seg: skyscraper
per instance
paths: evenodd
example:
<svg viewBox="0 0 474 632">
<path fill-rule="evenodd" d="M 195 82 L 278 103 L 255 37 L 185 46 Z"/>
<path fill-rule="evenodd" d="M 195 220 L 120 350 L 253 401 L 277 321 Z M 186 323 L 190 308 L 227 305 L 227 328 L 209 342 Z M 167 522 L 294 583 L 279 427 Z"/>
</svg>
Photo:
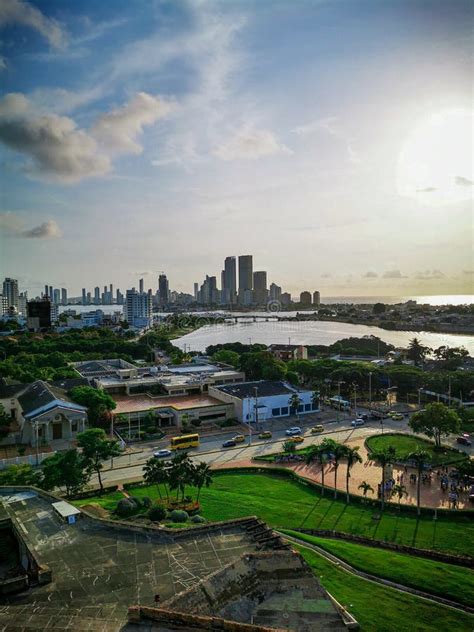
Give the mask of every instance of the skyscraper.
<svg viewBox="0 0 474 632">
<path fill-rule="evenodd" d="M 54 289 L 53 292 L 53 302 L 55 305 L 59 305 L 61 300 L 60 289 Z"/>
<path fill-rule="evenodd" d="M 160 274 L 158 280 L 159 300 L 160 306 L 166 306 L 169 302 L 169 283 L 166 274 Z"/>
<path fill-rule="evenodd" d="M 94 290 L 94 304 L 99 305 L 100 303 L 100 289 L 97 285 Z"/>
<path fill-rule="evenodd" d="M 139 328 L 147 327 L 151 324 L 152 306 L 152 301 L 150 293 L 140 293 L 134 288 L 126 291 L 124 310 L 124 318 L 131 326 Z"/>
<path fill-rule="evenodd" d="M 142 294 L 144 291 L 144 280 L 142 277 L 139 281 L 139 292 Z"/>
<path fill-rule="evenodd" d="M 300 293 L 300 304 L 304 306 L 310 306 L 312 300 L 311 293 L 307 291 L 304 291 Z"/>
<path fill-rule="evenodd" d="M 314 291 L 313 294 L 313 305 L 319 307 L 320 305 L 320 292 L 318 291 Z"/>
<path fill-rule="evenodd" d="M 259 305 L 265 305 L 268 301 L 267 278 L 267 271 L 257 271 L 253 273 L 254 300 L 255 303 Z"/>
<path fill-rule="evenodd" d="M 270 284 L 269 295 L 270 300 L 276 301 L 280 301 L 281 300 L 282 288 L 274 283 Z"/>
<path fill-rule="evenodd" d="M 225 258 L 224 266 L 222 287 L 223 293 L 222 302 L 226 304 L 232 304 L 236 302 L 236 291 L 237 287 L 236 270 L 236 259 L 233 255 Z"/>
<path fill-rule="evenodd" d="M 18 299 L 19 295 L 18 290 L 18 280 L 6 277 L 3 283 L 3 290 L 2 295 L 6 297 L 8 302 L 8 307 L 13 307 L 18 308 Z"/>
<path fill-rule="evenodd" d="M 84 288 L 82 288 L 82 305 L 86 305 L 87 303 L 86 293 L 86 289 Z"/>
<path fill-rule="evenodd" d="M 199 284 L 196 282 L 194 282 L 194 297 L 195 301 L 199 301 L 198 300 Z"/>
<path fill-rule="evenodd" d="M 62 305 L 67 305 L 68 301 L 67 293 L 67 289 L 65 288 L 61 288 L 61 301 Z"/>
<path fill-rule="evenodd" d="M 243 305 L 250 305 L 252 301 L 253 277 L 253 260 L 252 255 L 242 255 L 238 257 L 239 279 L 239 302 Z"/>
</svg>

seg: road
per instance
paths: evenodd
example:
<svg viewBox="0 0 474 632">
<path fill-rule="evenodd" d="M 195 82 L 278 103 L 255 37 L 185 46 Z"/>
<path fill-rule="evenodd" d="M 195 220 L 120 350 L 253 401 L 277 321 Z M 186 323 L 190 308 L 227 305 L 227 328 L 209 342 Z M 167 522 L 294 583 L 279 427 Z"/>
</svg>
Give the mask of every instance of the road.
<svg viewBox="0 0 474 632">
<path fill-rule="evenodd" d="M 403 421 L 384 420 L 382 428 L 380 421 L 368 421 L 362 427 L 352 428 L 350 416 L 338 421 L 333 418 L 335 412 L 331 412 L 308 416 L 299 420 L 295 418 L 271 422 L 272 440 L 259 440 L 256 433 L 251 438 L 247 435 L 245 443 L 239 444 L 233 448 L 223 449 L 222 443 L 236 434 L 235 430 L 208 437 L 203 436 L 199 447 L 189 450 L 189 456 L 195 461 L 204 461 L 212 466 L 226 464 L 230 465 L 232 461 L 240 461 L 280 451 L 282 445 L 286 439 L 285 429 L 293 425 L 302 427 L 303 446 L 320 443 L 326 436 L 341 442 L 351 438 L 357 438 L 362 442 L 371 435 L 395 431 L 413 434 L 407 424 L 408 418 Z M 141 451 L 113 459 L 113 469 L 109 465 L 104 467 L 102 477 L 104 484 L 111 485 L 141 478 L 144 463 L 152 456 L 154 450 L 169 447 L 169 438 L 158 442 L 142 444 Z M 464 446 L 455 445 L 456 436 L 451 436 L 444 443 L 463 450 L 472 456 L 474 449 Z M 324 432 L 313 436 L 309 430 L 317 423 L 324 423 Z"/>
</svg>

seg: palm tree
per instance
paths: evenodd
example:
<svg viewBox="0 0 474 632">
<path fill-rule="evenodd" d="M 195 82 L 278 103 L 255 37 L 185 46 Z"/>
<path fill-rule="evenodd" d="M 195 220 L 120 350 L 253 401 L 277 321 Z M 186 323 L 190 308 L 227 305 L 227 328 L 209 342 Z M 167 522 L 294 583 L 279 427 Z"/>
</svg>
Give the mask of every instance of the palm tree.
<svg viewBox="0 0 474 632">
<path fill-rule="evenodd" d="M 324 496 L 325 484 L 325 466 L 327 462 L 329 455 L 332 455 L 334 453 L 337 443 L 334 439 L 326 438 L 317 446 L 317 454 L 321 468 L 321 474 L 322 496 Z"/>
<path fill-rule="evenodd" d="M 170 488 L 172 490 L 177 490 L 176 498 L 179 498 L 180 491 L 184 501 L 184 493 L 186 485 L 193 484 L 194 476 L 194 465 L 189 458 L 186 452 L 175 455 L 171 462 L 171 468 L 169 472 Z"/>
<path fill-rule="evenodd" d="M 334 499 L 338 498 L 337 497 L 337 476 L 339 464 L 340 460 L 346 456 L 346 452 L 347 448 L 342 444 L 336 443 L 333 453 L 334 469 Z"/>
<path fill-rule="evenodd" d="M 299 414 L 298 409 L 302 402 L 302 401 L 298 393 L 293 393 L 290 397 L 288 403 L 291 413 L 291 409 L 295 410 L 296 412 L 298 420 L 299 418 Z"/>
<path fill-rule="evenodd" d="M 162 495 L 161 493 L 160 486 L 162 483 L 165 489 L 167 498 L 169 498 L 169 494 L 167 484 L 169 481 L 168 471 L 166 469 L 165 463 L 154 457 L 151 457 L 146 463 L 144 467 L 144 479 L 147 483 L 156 485 L 160 499 L 162 499 Z"/>
<path fill-rule="evenodd" d="M 416 366 L 422 364 L 427 355 L 431 353 L 432 349 L 426 346 L 422 345 L 420 341 L 415 337 L 409 342 L 407 357 L 413 360 Z"/>
<path fill-rule="evenodd" d="M 385 470 L 386 466 L 392 464 L 396 457 L 396 452 L 394 446 L 390 446 L 371 453 L 368 460 L 372 460 L 376 462 L 380 465 L 382 469 L 381 490 L 381 508 L 382 512 L 384 511 L 385 501 Z"/>
<path fill-rule="evenodd" d="M 358 489 L 361 489 L 363 492 L 363 496 L 366 497 L 368 492 L 374 493 L 374 489 L 373 488 L 368 482 L 364 481 L 358 486 Z"/>
<path fill-rule="evenodd" d="M 317 445 L 311 445 L 308 449 L 305 456 L 305 461 L 307 465 L 310 465 L 316 458 L 321 466 L 321 496 L 324 497 L 325 483 L 324 477 L 325 477 L 324 467 L 327 461 L 327 454 L 326 450 L 322 444 Z"/>
<path fill-rule="evenodd" d="M 391 495 L 394 496 L 398 496 L 398 509 L 400 512 L 400 506 L 401 500 L 404 496 L 408 496 L 408 494 L 407 490 L 405 486 L 401 484 L 398 484 L 394 485 L 391 491 Z"/>
<path fill-rule="evenodd" d="M 194 484 L 198 489 L 197 502 L 199 502 L 200 493 L 203 486 L 209 487 L 212 482 L 212 471 L 209 465 L 204 462 L 200 462 L 194 469 Z"/>
<path fill-rule="evenodd" d="M 421 486 L 421 476 L 423 472 L 424 466 L 430 462 L 431 458 L 429 453 L 425 450 L 420 447 L 416 450 L 407 455 L 407 459 L 415 463 L 417 471 L 417 515 L 420 516 L 421 512 L 420 504 Z"/>
<path fill-rule="evenodd" d="M 320 397 L 320 392 L 318 391 L 313 391 L 311 397 L 312 408 L 314 409 L 315 408 L 319 409 Z"/>
<path fill-rule="evenodd" d="M 349 487 L 350 471 L 356 463 L 362 463 L 362 458 L 359 452 L 360 447 L 351 447 L 347 446 L 345 455 L 347 460 L 346 481 L 346 501 L 349 505 L 350 498 L 349 491 Z"/>
</svg>

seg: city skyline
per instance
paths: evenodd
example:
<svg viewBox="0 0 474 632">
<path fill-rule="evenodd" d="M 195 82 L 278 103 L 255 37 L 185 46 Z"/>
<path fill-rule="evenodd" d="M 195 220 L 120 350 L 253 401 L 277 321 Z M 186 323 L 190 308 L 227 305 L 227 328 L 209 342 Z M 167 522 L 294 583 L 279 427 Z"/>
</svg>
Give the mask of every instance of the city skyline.
<svg viewBox="0 0 474 632">
<path fill-rule="evenodd" d="M 472 294 L 472 87 L 471 46 L 472 4 L 463 0 L 452 2 L 390 1 L 272 3 L 162 2 L 67 3 L 6 0 L 0 16 L 1 45 L 0 146 L 3 171 L 0 264 L 2 276 L 11 276 L 38 295 L 46 280 L 56 287 L 102 286 L 111 279 L 125 289 L 144 276 L 146 286 L 163 270 L 174 271 L 173 288 L 187 292 L 231 251 L 251 252 L 272 274 L 270 278 L 293 294 L 316 287 L 326 295 Z"/>
</svg>

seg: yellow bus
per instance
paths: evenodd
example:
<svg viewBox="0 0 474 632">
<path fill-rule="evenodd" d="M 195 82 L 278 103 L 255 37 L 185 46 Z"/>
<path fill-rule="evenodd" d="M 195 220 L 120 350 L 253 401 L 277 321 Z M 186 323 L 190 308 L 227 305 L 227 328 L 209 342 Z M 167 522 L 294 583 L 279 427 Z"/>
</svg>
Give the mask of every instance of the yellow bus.
<svg viewBox="0 0 474 632">
<path fill-rule="evenodd" d="M 199 446 L 199 434 L 187 434 L 189 435 L 184 435 L 173 437 L 171 439 L 170 449 L 174 450 L 185 449 Z"/>
</svg>

